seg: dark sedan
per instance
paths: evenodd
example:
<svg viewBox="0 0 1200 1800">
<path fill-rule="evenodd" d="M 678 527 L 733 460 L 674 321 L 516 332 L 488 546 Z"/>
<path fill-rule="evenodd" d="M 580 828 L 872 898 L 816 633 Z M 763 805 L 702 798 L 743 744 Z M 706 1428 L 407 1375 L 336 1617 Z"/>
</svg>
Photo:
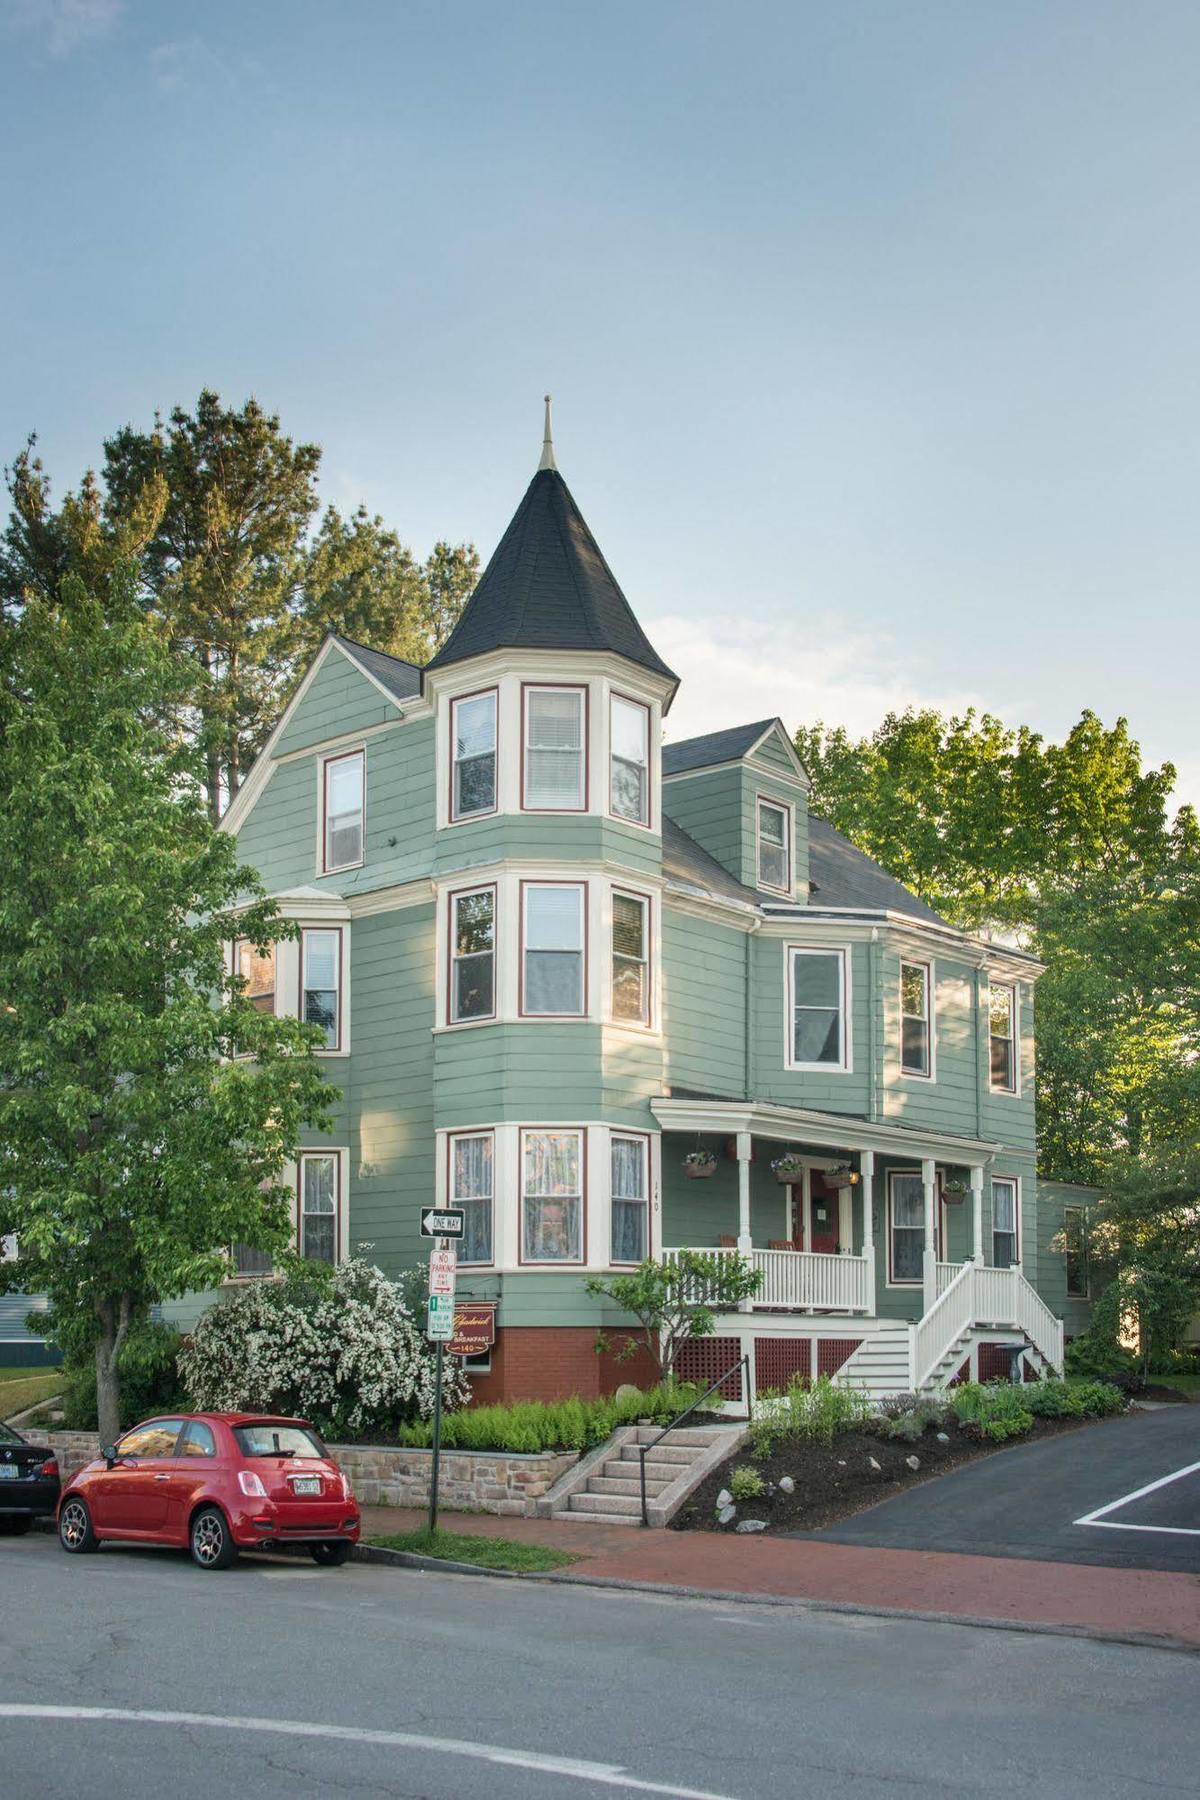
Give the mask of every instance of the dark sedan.
<svg viewBox="0 0 1200 1800">
<path fill-rule="evenodd" d="M 54 1515 L 60 1492 L 60 1475 L 58 1461 L 45 1447 L 28 1443 L 10 1426 L 0 1423 L 0 1533 L 13 1534 L 27 1532 L 37 1516 Z"/>
</svg>

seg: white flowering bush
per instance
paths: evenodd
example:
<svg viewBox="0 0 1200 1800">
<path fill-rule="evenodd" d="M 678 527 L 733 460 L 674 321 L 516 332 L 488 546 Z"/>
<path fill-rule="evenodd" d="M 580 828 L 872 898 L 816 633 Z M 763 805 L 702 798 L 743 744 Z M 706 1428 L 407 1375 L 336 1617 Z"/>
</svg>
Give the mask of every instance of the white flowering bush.
<svg viewBox="0 0 1200 1800">
<path fill-rule="evenodd" d="M 241 1288 L 224 1303 L 209 1308 L 179 1352 L 179 1370 L 197 1411 L 259 1410 L 306 1417 L 326 1434 L 360 1434 L 433 1413 L 436 1389 L 435 1356 L 400 1293 L 377 1267 L 356 1259 L 329 1271 L 307 1264 L 281 1281 L 261 1281 Z M 458 1364 L 447 1360 L 443 1373 L 443 1403 L 448 1409 L 467 1404 L 470 1385 Z"/>
</svg>

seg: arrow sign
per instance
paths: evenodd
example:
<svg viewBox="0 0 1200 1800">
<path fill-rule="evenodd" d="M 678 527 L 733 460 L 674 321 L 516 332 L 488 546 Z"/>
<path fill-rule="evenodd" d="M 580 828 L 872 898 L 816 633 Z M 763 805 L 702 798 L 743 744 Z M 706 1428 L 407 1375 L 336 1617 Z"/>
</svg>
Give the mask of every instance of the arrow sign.
<svg viewBox="0 0 1200 1800">
<path fill-rule="evenodd" d="M 447 1237 L 462 1238 L 464 1229 L 464 1214 L 461 1209 L 441 1208 L 422 1208 L 420 1234 L 431 1237 Z"/>
<path fill-rule="evenodd" d="M 431 1251 L 429 1269 L 429 1291 L 431 1296 L 453 1298 L 455 1290 L 457 1255 L 453 1248 L 439 1249 Z"/>
</svg>

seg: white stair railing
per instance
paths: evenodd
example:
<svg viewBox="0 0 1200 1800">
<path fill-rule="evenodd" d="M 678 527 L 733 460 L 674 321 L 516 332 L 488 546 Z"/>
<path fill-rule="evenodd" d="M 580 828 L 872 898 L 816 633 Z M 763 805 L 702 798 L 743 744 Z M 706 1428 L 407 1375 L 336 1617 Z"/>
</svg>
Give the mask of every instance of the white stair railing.
<svg viewBox="0 0 1200 1800">
<path fill-rule="evenodd" d="M 913 1335 L 913 1387 L 918 1393 L 952 1345 L 974 1322 L 974 1278 L 978 1272 L 974 1263 L 964 1263 L 930 1308 L 917 1323 Z"/>
</svg>

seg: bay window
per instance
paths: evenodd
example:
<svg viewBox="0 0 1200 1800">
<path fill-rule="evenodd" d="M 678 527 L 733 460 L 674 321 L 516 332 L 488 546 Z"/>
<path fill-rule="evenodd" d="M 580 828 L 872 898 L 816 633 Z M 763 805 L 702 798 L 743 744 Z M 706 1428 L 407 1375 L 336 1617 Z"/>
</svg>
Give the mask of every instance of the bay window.
<svg viewBox="0 0 1200 1800">
<path fill-rule="evenodd" d="M 449 1021 L 455 1023 L 492 1018 L 495 1013 L 495 932 L 496 888 L 488 887 L 452 895 L 450 901 L 450 976 Z"/>
<path fill-rule="evenodd" d="M 455 821 L 494 812 L 497 804 L 497 691 L 493 689 L 454 700 L 451 705 L 452 780 L 450 818 Z"/>
<path fill-rule="evenodd" d="M 650 709 L 643 704 L 614 695 L 611 700 L 610 717 L 610 811 L 616 817 L 640 825 L 649 824 L 649 737 Z"/>
<path fill-rule="evenodd" d="M 1014 987 L 991 985 L 989 995 L 990 1080 L 992 1091 L 1015 1093 L 1017 1085 L 1016 1034 L 1016 991 Z"/>
<path fill-rule="evenodd" d="M 522 803 L 524 810 L 577 811 L 586 810 L 586 690 L 581 688 L 528 686 L 524 691 L 524 731 Z"/>
<path fill-rule="evenodd" d="M 358 751 L 326 759 L 323 763 L 323 872 L 330 873 L 362 865 L 364 851 L 364 774 L 365 752 Z"/>
<path fill-rule="evenodd" d="M 339 1156 L 334 1152 L 304 1152 L 299 1158 L 299 1211 L 298 1248 L 301 1257 L 333 1265 L 337 1262 L 339 1203 Z"/>
<path fill-rule="evenodd" d="M 521 1013 L 533 1016 L 582 1016 L 585 1011 L 585 887 L 579 884 L 524 883 L 522 891 L 522 934 Z"/>
<path fill-rule="evenodd" d="M 1019 1261 L 1018 1192 L 1016 1180 L 1009 1178 L 993 1178 L 992 1183 L 992 1222 L 993 1266 L 1001 1269 L 1015 1267 Z"/>
<path fill-rule="evenodd" d="M 258 1011 L 273 1015 L 276 1009 L 276 953 L 273 943 L 260 950 L 247 940 L 241 938 L 235 942 L 234 969 L 245 985 L 245 996 Z"/>
<path fill-rule="evenodd" d="M 849 1065 L 846 1008 L 846 953 L 840 950 L 793 948 L 789 949 L 790 1029 L 791 1068 L 847 1069 Z"/>
<path fill-rule="evenodd" d="M 305 1022 L 320 1026 L 324 1033 L 324 1049 L 337 1051 L 341 1043 L 341 931 L 337 929 L 307 929 L 301 932 L 301 1017 Z"/>
<path fill-rule="evenodd" d="M 930 966 L 924 963 L 901 962 L 901 1071 L 907 1075 L 930 1077 L 932 1068 L 931 1041 L 931 989 Z"/>
<path fill-rule="evenodd" d="M 892 1171 L 888 1179 L 889 1233 L 889 1280 L 892 1285 L 921 1284 L 923 1277 L 923 1255 L 925 1246 L 923 1181 L 920 1172 Z"/>
<path fill-rule="evenodd" d="M 611 1261 L 615 1264 L 638 1264 L 649 1255 L 648 1142 L 644 1136 L 628 1136 L 613 1134 L 611 1141 Z"/>
<path fill-rule="evenodd" d="M 450 1205 L 461 1210 L 464 1216 L 463 1234 L 458 1247 L 458 1256 L 460 1264 L 490 1264 L 493 1258 L 494 1140 L 491 1132 L 455 1134 L 450 1139 L 448 1192 Z"/>
<path fill-rule="evenodd" d="M 538 1130 L 521 1132 L 521 1261 L 528 1263 L 579 1263 L 583 1261 L 584 1132 L 580 1129 Z"/>
<path fill-rule="evenodd" d="M 645 898 L 614 890 L 612 898 L 612 1018 L 619 1021 L 648 1024 L 650 1016 L 649 941 L 649 903 Z"/>
<path fill-rule="evenodd" d="M 790 893 L 792 886 L 791 872 L 790 813 L 789 808 L 759 799 L 758 804 L 757 827 L 757 859 L 758 883 L 762 887 Z"/>
</svg>

